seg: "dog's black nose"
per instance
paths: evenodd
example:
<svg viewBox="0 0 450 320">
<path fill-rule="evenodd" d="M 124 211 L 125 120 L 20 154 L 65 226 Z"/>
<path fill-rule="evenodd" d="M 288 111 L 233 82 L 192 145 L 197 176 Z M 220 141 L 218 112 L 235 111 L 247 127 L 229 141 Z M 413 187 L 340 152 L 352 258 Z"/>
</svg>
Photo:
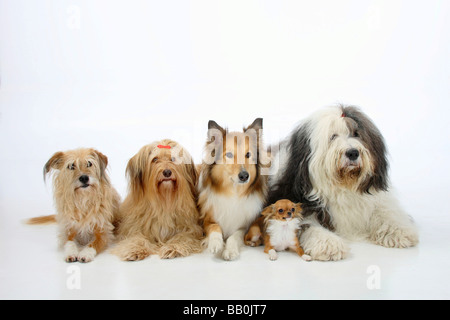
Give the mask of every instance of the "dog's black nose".
<svg viewBox="0 0 450 320">
<path fill-rule="evenodd" d="M 246 182 L 249 178 L 249 173 L 246 171 L 241 171 L 238 176 L 240 181 L 242 182 Z"/>
<path fill-rule="evenodd" d="M 83 176 L 80 176 L 79 181 L 83 183 L 83 184 L 87 184 L 89 180 L 89 176 L 85 175 L 81 175 Z"/>
<path fill-rule="evenodd" d="M 359 151 L 356 149 L 349 149 L 348 151 L 347 149 L 346 156 L 352 161 L 356 160 L 359 156 Z"/>
<path fill-rule="evenodd" d="M 167 169 L 163 171 L 164 178 L 165 177 L 167 178 L 171 177 L 172 173 L 173 172 L 169 169 Z"/>
<path fill-rule="evenodd" d="M 292 214 L 289 210 L 287 213 L 288 217 L 292 217 Z"/>
</svg>

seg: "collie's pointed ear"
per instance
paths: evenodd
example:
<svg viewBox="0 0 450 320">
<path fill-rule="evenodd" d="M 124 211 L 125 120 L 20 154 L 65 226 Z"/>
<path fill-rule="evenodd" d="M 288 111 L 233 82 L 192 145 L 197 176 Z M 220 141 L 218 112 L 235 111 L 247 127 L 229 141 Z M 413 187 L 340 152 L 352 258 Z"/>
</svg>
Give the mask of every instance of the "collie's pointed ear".
<svg viewBox="0 0 450 320">
<path fill-rule="evenodd" d="M 222 128 L 218 123 L 212 120 L 211 119 L 208 123 L 208 130 L 214 129 L 219 130 L 224 136 L 226 133 L 226 129 Z"/>
<path fill-rule="evenodd" d="M 223 138 L 227 133 L 227 129 L 225 129 L 215 122 L 215 121 L 211 120 L 208 123 L 208 140 L 215 143 L 217 145 L 222 143 L 223 142 Z"/>
<path fill-rule="evenodd" d="M 244 128 L 244 132 L 250 129 L 253 129 L 257 131 L 262 129 L 263 127 L 263 119 L 261 118 L 257 118 L 251 125 L 246 128 Z"/>
<path fill-rule="evenodd" d="M 65 155 L 64 152 L 56 152 L 47 162 L 44 166 L 43 171 L 44 180 L 45 182 L 46 175 L 53 169 L 60 170 L 63 164 L 64 156 Z"/>
</svg>

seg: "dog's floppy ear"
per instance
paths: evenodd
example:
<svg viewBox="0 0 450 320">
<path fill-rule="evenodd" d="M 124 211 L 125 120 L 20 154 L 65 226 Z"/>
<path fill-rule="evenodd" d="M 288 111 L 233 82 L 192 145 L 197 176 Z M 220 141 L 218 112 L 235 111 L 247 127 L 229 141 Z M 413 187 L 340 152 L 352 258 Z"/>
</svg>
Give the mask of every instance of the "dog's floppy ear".
<svg viewBox="0 0 450 320">
<path fill-rule="evenodd" d="M 64 154 L 63 152 L 57 152 L 48 160 L 43 169 L 43 173 L 44 179 L 45 181 L 46 176 L 50 171 L 52 169 L 60 170 L 63 164 Z"/>
<path fill-rule="evenodd" d="M 143 173 L 142 160 L 141 152 L 139 152 L 129 160 L 127 166 L 126 170 L 126 174 L 128 177 L 129 181 L 130 191 L 134 192 L 138 192 L 143 191 L 144 185 Z"/>
<path fill-rule="evenodd" d="M 193 162 L 192 158 L 189 160 L 191 161 L 184 164 L 188 177 L 187 178 L 191 191 L 191 193 L 195 196 L 193 197 L 197 197 L 197 189 L 196 187 L 198 183 L 198 173 L 195 165 Z"/>
<path fill-rule="evenodd" d="M 102 178 L 105 177 L 105 171 L 108 165 L 108 160 L 107 156 L 97 150 L 93 149 L 92 148 L 93 153 L 98 157 L 100 168 L 101 176 Z"/>
</svg>

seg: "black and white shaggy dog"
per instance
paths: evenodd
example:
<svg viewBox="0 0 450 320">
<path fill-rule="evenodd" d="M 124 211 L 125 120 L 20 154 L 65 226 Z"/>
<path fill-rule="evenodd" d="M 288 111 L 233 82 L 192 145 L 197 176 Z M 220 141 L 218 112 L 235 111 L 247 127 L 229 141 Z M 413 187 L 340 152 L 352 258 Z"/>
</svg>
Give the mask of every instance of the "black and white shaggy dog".
<svg viewBox="0 0 450 320">
<path fill-rule="evenodd" d="M 366 240 L 386 247 L 405 248 L 418 244 L 418 233 L 412 219 L 405 213 L 392 193 L 388 177 L 388 164 L 384 139 L 374 123 L 362 112 L 354 106 L 335 106 L 318 111 L 301 123 L 286 140 L 282 141 L 279 147 L 279 155 L 275 156 L 272 168 L 277 168 L 270 177 L 270 189 L 268 203 L 274 203 L 280 199 L 288 199 L 294 202 L 302 202 L 305 216 L 310 215 L 311 227 L 302 233 L 300 241 L 306 253 L 316 260 L 339 260 L 346 257 L 348 249 L 345 239 L 352 240 Z"/>
</svg>

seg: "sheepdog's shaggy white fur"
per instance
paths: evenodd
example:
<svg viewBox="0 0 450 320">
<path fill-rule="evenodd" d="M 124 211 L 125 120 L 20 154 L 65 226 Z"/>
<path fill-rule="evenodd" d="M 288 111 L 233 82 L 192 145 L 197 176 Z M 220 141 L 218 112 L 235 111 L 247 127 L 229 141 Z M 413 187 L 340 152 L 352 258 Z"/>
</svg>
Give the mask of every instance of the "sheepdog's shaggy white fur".
<svg viewBox="0 0 450 320">
<path fill-rule="evenodd" d="M 310 228 L 301 234 L 301 243 L 307 253 L 317 260 L 340 260 L 348 255 L 348 247 L 345 240 L 366 240 L 386 247 L 405 248 L 418 244 L 418 232 L 410 216 L 404 212 L 393 193 L 388 178 L 388 164 L 384 139 L 374 123 L 362 112 L 354 106 L 337 106 L 323 109 L 315 113 L 300 124 L 287 139 L 280 143 L 278 156 L 274 157 L 276 163 L 272 167 L 277 169 L 269 179 L 270 189 L 268 204 L 286 198 L 296 202 L 302 202 L 305 216 L 309 216 Z"/>
</svg>

